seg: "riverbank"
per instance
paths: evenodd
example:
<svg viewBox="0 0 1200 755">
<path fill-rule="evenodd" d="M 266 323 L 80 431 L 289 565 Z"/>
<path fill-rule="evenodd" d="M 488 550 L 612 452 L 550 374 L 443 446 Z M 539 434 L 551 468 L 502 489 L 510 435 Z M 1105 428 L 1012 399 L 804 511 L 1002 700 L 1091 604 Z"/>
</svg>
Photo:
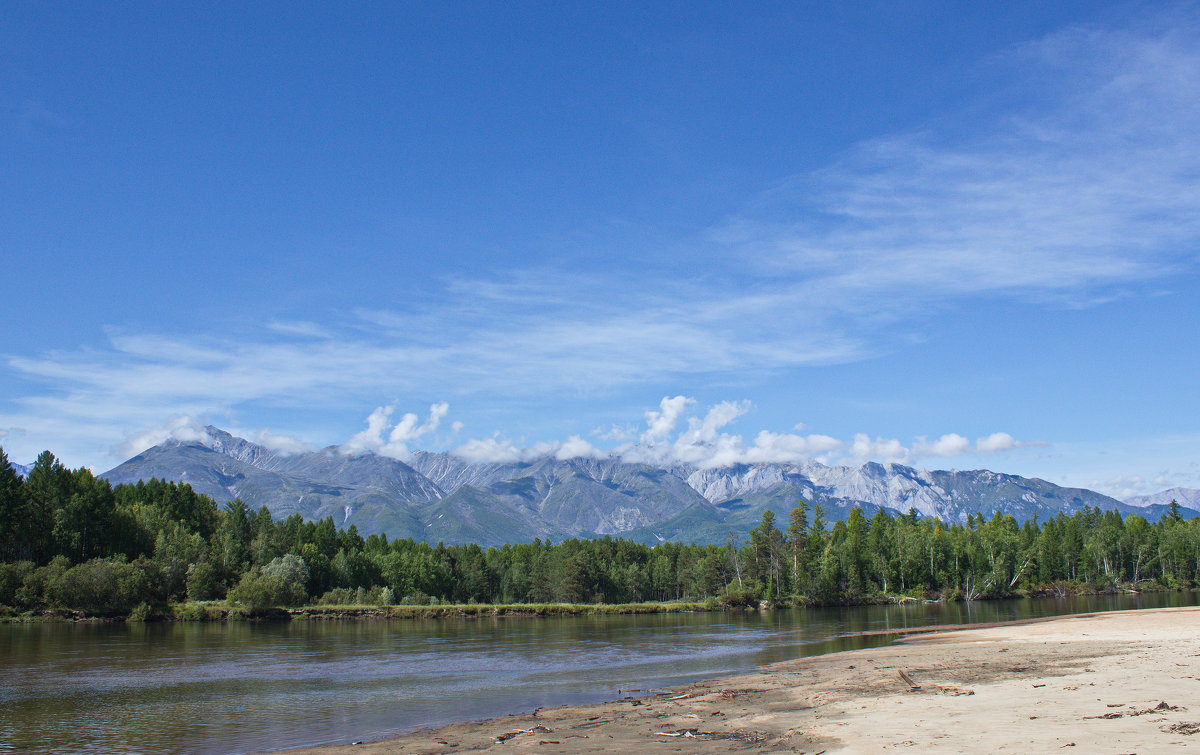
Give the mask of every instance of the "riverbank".
<svg viewBox="0 0 1200 755">
<path fill-rule="evenodd" d="M 767 601 L 741 594 L 730 594 L 706 599 L 618 604 L 592 603 L 564 603 L 456 604 L 452 603 L 371 605 L 359 604 L 333 605 L 311 605 L 253 609 L 223 600 L 182 602 L 158 607 L 142 604 L 129 613 L 60 607 L 23 610 L 0 604 L 0 623 L 77 622 L 140 622 L 185 621 L 214 622 L 245 621 L 416 619 L 622 615 L 827 607 L 839 607 L 916 603 L 963 603 L 962 591 L 952 589 L 921 594 L 879 594 L 835 597 L 821 600 L 799 597 Z M 1098 585 L 1066 582 L 1039 586 L 1006 594 L 973 596 L 975 601 L 986 601 L 1030 598 L 1177 592 L 1187 589 L 1142 583 Z"/>
<path fill-rule="evenodd" d="M 730 608 L 716 601 L 619 604 L 461 604 L 372 606 L 354 605 L 316 605 L 286 608 L 272 608 L 252 610 L 220 601 L 179 603 L 159 610 L 148 609 L 135 617 L 131 615 L 97 613 L 71 609 L 49 609 L 19 613 L 12 611 L 0 614 L 0 623 L 73 622 L 170 622 L 177 621 L 200 622 L 276 621 L 331 621 L 439 619 L 456 618 L 586 616 L 705 612 L 726 610 Z"/>
<path fill-rule="evenodd" d="M 857 753 L 920 750 L 931 752 L 1048 752 L 1147 753 L 1200 743 L 1200 705 L 1193 702 L 1200 687 L 1200 607 L 1117 612 L 1002 624 L 964 630 L 914 632 L 893 645 L 788 661 L 753 672 L 601 704 L 543 709 L 529 714 L 452 725 L 372 744 L 291 749 L 287 755 L 378 755 L 400 753 L 523 751 L 543 753 L 616 752 L 623 751 L 713 753 L 734 751 L 757 752 Z"/>
</svg>

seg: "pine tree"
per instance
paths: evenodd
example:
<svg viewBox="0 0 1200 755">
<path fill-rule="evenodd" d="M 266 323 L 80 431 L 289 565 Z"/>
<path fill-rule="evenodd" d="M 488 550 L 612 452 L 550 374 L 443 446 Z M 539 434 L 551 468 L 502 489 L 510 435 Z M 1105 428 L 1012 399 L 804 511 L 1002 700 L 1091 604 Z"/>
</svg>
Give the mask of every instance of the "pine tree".
<svg viewBox="0 0 1200 755">
<path fill-rule="evenodd" d="M 29 513 L 22 480 L 12 466 L 4 450 L 0 447 L 0 561 L 11 562 L 29 558 L 28 545 L 28 534 Z"/>
<path fill-rule="evenodd" d="M 24 484 L 28 504 L 27 541 L 31 558 L 38 563 L 45 563 L 55 554 L 53 537 L 57 512 L 66 505 L 71 494 L 71 473 L 48 449 L 38 456 Z"/>
<path fill-rule="evenodd" d="M 809 525 L 807 513 L 808 503 L 801 498 L 789 514 L 789 525 L 787 529 L 787 541 L 790 547 L 792 558 L 793 589 L 797 591 L 807 582 L 806 575 L 807 570 L 806 555 Z"/>
<path fill-rule="evenodd" d="M 1181 508 L 1176 499 L 1172 499 L 1168 505 L 1168 509 L 1163 518 L 1175 523 L 1182 522 L 1183 518 L 1181 512 Z"/>
</svg>

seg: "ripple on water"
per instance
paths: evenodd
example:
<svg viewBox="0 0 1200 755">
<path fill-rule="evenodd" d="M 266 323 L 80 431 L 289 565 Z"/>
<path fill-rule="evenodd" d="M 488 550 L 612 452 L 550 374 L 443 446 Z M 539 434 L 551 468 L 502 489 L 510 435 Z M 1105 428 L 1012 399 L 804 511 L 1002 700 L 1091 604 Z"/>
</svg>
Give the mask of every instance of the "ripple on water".
<svg viewBox="0 0 1200 755">
<path fill-rule="evenodd" d="M 342 623 L 309 622 L 275 625 L 0 625 L 0 752 L 198 754 L 261 751 L 311 744 L 377 738 L 418 727 L 529 710 L 538 706 L 596 701 L 617 696 L 618 690 L 649 689 L 747 670 L 766 663 L 886 641 L 886 637 L 836 639 L 847 632 L 1001 620 L 1097 610 L 1197 604 L 1194 592 L 1075 599 L 814 609 L 740 614 L 692 614 Z"/>
</svg>

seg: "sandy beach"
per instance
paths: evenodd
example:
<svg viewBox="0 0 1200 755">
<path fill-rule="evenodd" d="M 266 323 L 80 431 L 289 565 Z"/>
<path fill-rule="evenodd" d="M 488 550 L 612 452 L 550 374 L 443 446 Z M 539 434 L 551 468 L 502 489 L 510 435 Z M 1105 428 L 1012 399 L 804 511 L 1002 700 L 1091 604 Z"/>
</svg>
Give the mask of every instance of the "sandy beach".
<svg viewBox="0 0 1200 755">
<path fill-rule="evenodd" d="M 381 742 L 288 750 L 289 755 L 367 755 L 463 752 L 582 753 L 590 752 L 689 753 L 752 752 L 827 753 L 923 752 L 974 753 L 985 751 L 1031 753 L 1066 752 L 1146 755 L 1200 745 L 1200 657 L 1200 607 L 1105 613 L 963 630 L 910 633 L 892 645 L 790 661 L 748 673 L 601 704 L 541 709 L 529 714 L 451 725 Z"/>
</svg>

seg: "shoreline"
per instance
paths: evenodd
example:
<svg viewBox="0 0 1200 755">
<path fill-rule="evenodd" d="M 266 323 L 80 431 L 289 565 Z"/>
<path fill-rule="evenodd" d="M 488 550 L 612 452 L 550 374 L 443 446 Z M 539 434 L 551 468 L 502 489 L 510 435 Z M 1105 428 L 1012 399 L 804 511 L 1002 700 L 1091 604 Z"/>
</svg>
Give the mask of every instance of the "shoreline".
<svg viewBox="0 0 1200 755">
<path fill-rule="evenodd" d="M 495 617 L 534 618 L 564 616 L 660 614 L 681 613 L 784 610 L 800 608 L 844 607 L 882 605 L 963 603 L 968 601 L 930 597 L 916 598 L 909 595 L 880 594 L 829 601 L 790 600 L 778 602 L 761 601 L 757 604 L 730 604 L 715 598 L 704 600 L 611 604 L 603 603 L 549 603 L 471 604 L 445 603 L 433 605 L 394 604 L 390 605 L 311 605 L 251 610 L 222 601 L 186 602 L 153 609 L 143 618 L 136 619 L 122 613 L 105 613 L 73 608 L 51 608 L 19 612 L 11 606 L 0 605 L 0 624 L 93 622 L 98 623 L 126 623 L 312 621 L 354 621 L 491 618 Z M 1103 590 L 1075 586 L 1070 589 L 1021 591 L 1013 594 L 979 596 L 974 602 L 992 602 L 1010 600 L 1183 592 L 1193 588 L 1115 586 Z"/>
<path fill-rule="evenodd" d="M 892 644 L 785 661 L 750 672 L 596 704 L 545 708 L 530 713 L 447 725 L 372 743 L 305 747 L 283 751 L 288 755 L 373 755 L 404 753 L 526 751 L 553 753 L 632 751 L 706 753 L 731 752 L 887 752 L 914 748 L 937 752 L 978 752 L 982 747 L 1001 752 L 1036 752 L 1078 747 L 1075 752 L 1145 753 L 1200 743 L 1200 704 L 1191 704 L 1200 688 L 1200 607 L 1123 610 L 950 627 L 944 625 L 858 633 L 898 636 Z"/>
</svg>

